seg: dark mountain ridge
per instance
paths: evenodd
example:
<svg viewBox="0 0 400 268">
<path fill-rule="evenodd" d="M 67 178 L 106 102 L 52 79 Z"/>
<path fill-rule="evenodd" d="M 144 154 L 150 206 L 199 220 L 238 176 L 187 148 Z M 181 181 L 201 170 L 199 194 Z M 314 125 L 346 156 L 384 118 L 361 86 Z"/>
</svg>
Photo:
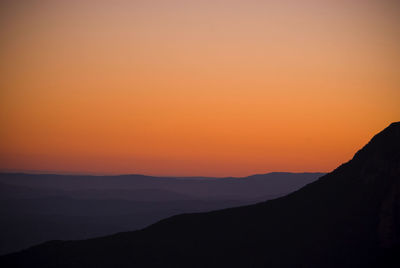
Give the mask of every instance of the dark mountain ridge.
<svg viewBox="0 0 400 268">
<path fill-rule="evenodd" d="M 168 218 L 142 230 L 82 241 L 53 241 L 13 254 L 1 257 L 0 264 L 4 267 L 399 267 L 400 220 L 400 122 L 392 124 L 374 137 L 366 146 L 356 153 L 353 159 L 316 181 L 287 196 L 253 205 L 204 213 L 185 214 Z"/>
</svg>

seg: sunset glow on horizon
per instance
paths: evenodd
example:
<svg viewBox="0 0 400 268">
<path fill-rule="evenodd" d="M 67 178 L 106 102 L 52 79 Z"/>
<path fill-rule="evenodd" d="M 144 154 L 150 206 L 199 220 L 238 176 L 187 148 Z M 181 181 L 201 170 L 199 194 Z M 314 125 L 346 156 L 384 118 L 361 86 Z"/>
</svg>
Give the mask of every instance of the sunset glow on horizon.
<svg viewBox="0 0 400 268">
<path fill-rule="evenodd" d="M 239 176 L 276 171 L 306 172 L 311 171 L 328 172 L 347 160 L 375 134 L 394 121 L 400 121 L 400 39 L 399 6 L 389 1 L 222 1 L 61 1 L 22 1 L 19 5 L 10 1 L 0 4 L 0 56 L 0 171 L 42 171 L 60 173 L 124 174 L 129 173 L 172 176 Z"/>
</svg>

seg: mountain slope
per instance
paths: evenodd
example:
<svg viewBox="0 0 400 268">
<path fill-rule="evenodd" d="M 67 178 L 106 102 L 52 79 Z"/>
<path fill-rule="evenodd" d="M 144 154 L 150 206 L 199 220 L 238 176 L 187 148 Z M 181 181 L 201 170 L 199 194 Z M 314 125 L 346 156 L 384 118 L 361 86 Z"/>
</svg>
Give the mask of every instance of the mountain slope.
<svg viewBox="0 0 400 268">
<path fill-rule="evenodd" d="M 189 214 L 171 217 L 140 231 L 118 234 L 106 237 L 81 241 L 55 241 L 46 243 L 21 252 L 5 256 L 0 259 L 0 264 L 9 267 L 255 267 L 386 267 L 399 265 L 399 254 L 400 184 L 400 123 L 394 123 L 376 136 L 348 162 L 318 180 L 287 196 L 254 205 L 205 213 Z"/>
</svg>

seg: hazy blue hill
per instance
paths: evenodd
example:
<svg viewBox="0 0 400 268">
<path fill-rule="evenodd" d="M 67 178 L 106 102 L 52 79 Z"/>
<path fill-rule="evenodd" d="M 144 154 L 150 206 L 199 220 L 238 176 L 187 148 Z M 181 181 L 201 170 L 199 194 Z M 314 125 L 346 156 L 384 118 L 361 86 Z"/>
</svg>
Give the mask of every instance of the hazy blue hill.
<svg viewBox="0 0 400 268">
<path fill-rule="evenodd" d="M 0 201 L 0 213 L 2 217 L 0 224 L 0 253 L 4 254 L 23 249 L 38 243 L 56 239 L 82 239 L 142 228 L 163 218 L 178 214 L 192 212 L 201 212 L 235 206 L 243 205 L 245 201 L 225 200 L 210 201 L 202 200 L 191 200 L 159 201 L 152 202 L 148 201 L 135 201 L 119 199 L 79 199 L 67 197 L 49 197 L 40 198 L 12 199 L 4 199 Z"/>
<path fill-rule="evenodd" d="M 0 183 L 0 201 L 1 203 L 1 199 L 14 198 L 31 198 L 48 196 L 52 196 L 63 195 L 64 193 L 63 191 L 59 190 L 54 190 L 50 191 L 45 189 L 36 188 L 32 188 L 24 186 L 20 186 L 12 185 L 4 183 Z"/>
<path fill-rule="evenodd" d="M 298 189 L 306 184 L 312 182 L 324 174 L 322 173 L 272 173 L 242 178 L 183 178 L 161 177 L 154 177 L 139 175 L 103 176 L 58 175 L 46 174 L 20 174 L 0 173 L 0 182 L 11 185 L 35 188 L 68 191 L 97 190 L 105 190 L 109 191 L 113 190 L 158 189 L 199 198 L 231 199 L 236 197 L 240 199 L 245 198 L 253 198 L 259 196 L 274 195 L 291 192 Z"/>
</svg>

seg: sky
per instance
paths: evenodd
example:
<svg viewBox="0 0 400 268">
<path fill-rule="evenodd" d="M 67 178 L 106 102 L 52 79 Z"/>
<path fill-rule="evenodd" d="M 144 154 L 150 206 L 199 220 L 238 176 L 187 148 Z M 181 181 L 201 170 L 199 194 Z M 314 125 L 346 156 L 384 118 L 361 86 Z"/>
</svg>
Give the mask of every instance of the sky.
<svg viewBox="0 0 400 268">
<path fill-rule="evenodd" d="M 37 0 L 13 1 L 5 0 L 0 3 L 0 155 L 0 171 L 106 174 L 121 174 L 132 173 L 171 176 L 239 176 L 276 171 L 304 172 L 309 171 L 328 172 L 349 159 L 375 134 L 392 122 L 400 120 L 400 11 L 398 1 L 375 0 L 323 1 L 265 0 L 141 1 Z"/>
</svg>

